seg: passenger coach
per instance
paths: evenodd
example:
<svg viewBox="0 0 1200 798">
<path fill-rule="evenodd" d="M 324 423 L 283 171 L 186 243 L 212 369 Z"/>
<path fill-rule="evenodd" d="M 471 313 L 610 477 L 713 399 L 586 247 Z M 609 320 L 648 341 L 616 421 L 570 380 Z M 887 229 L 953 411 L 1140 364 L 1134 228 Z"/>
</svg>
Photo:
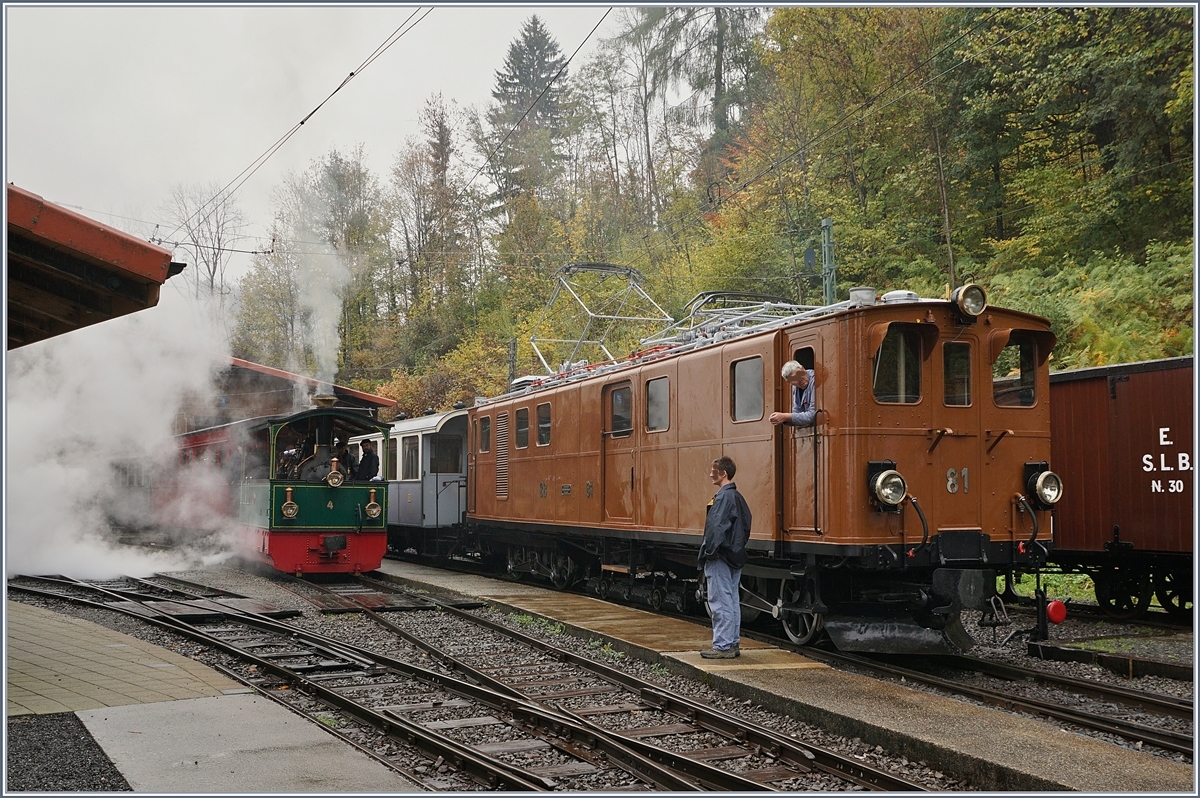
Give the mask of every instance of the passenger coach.
<svg viewBox="0 0 1200 798">
<path fill-rule="evenodd" d="M 735 480 L 755 519 L 741 597 L 746 617 L 770 612 L 796 642 L 809 642 L 824 629 L 845 650 L 963 650 L 972 644 L 959 622 L 962 609 L 980 610 L 988 623 L 1003 623 L 1006 617 L 994 591 L 996 572 L 1030 569 L 1044 563 L 1051 544 L 1050 510 L 1063 488 L 1050 469 L 1048 357 L 1055 341 L 1046 318 L 988 306 L 981 288 L 958 288 L 951 301 L 920 299 L 910 291 L 891 292 L 878 301 L 873 289 L 855 289 L 850 301 L 822 308 L 798 308 L 785 319 L 695 326 L 621 362 L 579 368 L 535 381 L 505 396 L 479 401 L 468 413 L 467 524 L 439 539 L 505 562 L 511 574 L 538 573 L 562 588 L 586 578 L 599 595 L 617 594 L 685 607 L 696 587 L 696 554 L 713 488 L 707 476 L 711 460 L 727 454 L 739 465 Z M 816 426 L 774 428 L 769 413 L 791 409 L 790 387 L 778 375 L 789 358 L 815 371 Z"/>
</svg>

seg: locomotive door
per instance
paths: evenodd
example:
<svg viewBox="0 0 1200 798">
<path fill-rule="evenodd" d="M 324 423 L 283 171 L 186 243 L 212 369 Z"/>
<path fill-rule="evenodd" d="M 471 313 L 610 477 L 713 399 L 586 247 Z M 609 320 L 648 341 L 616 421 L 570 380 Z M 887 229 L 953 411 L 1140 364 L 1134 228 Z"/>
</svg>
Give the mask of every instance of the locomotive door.
<svg viewBox="0 0 1200 798">
<path fill-rule="evenodd" d="M 988 485 L 980 467 L 981 409 L 985 397 L 982 391 L 985 385 L 976 383 L 985 359 L 976 342 L 964 336 L 959 336 L 954 340 L 937 341 L 934 357 L 927 359 L 934 371 L 934 393 L 929 404 L 931 416 L 925 443 L 926 451 L 925 463 L 935 477 L 933 490 L 937 498 L 937 517 L 929 520 L 940 530 L 982 529 L 981 500 Z"/>
<path fill-rule="evenodd" d="M 818 472 L 816 434 L 820 426 L 798 427 L 783 425 L 784 470 L 783 493 L 784 527 L 787 532 L 813 534 L 820 528 L 818 516 Z M 819 341 L 814 335 L 801 338 L 793 338 L 789 343 L 789 358 L 797 360 L 805 369 L 814 370 Z M 783 382 L 783 412 L 791 412 L 793 403 L 792 387 Z M 814 387 L 814 402 L 816 407 L 821 408 L 822 383 L 818 378 Z"/>
<path fill-rule="evenodd" d="M 628 523 L 633 519 L 634 450 L 632 401 L 633 395 L 631 381 L 624 381 L 606 386 L 603 390 L 602 439 L 603 479 L 601 488 L 603 495 L 604 521 Z"/>
</svg>

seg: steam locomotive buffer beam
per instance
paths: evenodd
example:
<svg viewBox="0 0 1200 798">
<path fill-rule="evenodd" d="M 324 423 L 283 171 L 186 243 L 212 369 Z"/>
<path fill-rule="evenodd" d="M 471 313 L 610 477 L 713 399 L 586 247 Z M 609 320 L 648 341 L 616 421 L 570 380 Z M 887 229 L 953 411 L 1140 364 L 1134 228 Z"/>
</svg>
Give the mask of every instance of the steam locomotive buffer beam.
<svg viewBox="0 0 1200 798">
<path fill-rule="evenodd" d="M 172 262 L 171 252 L 42 199 L 37 195 L 10 184 L 7 188 L 8 208 L 8 350 L 157 305 L 161 284 L 185 268 L 185 264 Z"/>
</svg>

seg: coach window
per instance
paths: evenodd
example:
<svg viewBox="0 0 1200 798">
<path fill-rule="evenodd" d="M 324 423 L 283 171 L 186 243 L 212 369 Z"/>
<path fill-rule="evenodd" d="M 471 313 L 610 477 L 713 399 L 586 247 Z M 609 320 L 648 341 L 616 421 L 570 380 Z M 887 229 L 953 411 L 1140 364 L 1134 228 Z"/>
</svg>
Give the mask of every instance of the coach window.
<svg viewBox="0 0 1200 798">
<path fill-rule="evenodd" d="M 946 342 L 943 346 L 944 376 L 944 404 L 948 406 L 968 406 L 972 405 L 971 390 L 971 347 L 969 343 L 961 342 Z"/>
<path fill-rule="evenodd" d="M 1036 400 L 1036 344 L 1032 336 L 1014 330 L 1007 345 L 1002 349 L 993 366 L 993 392 L 994 402 L 997 406 L 1010 407 L 1032 407 Z"/>
<path fill-rule="evenodd" d="M 398 440 L 395 438 L 389 438 L 388 443 L 387 461 L 388 465 L 387 475 L 392 479 L 395 479 L 398 472 L 397 464 L 398 460 Z"/>
<path fill-rule="evenodd" d="M 445 435 L 436 435 L 431 439 L 430 468 L 431 473 L 448 474 L 455 474 L 462 473 L 461 462 L 462 440 L 461 436 Z"/>
<path fill-rule="evenodd" d="M 420 480 L 419 436 L 403 436 L 401 448 L 402 458 L 402 469 L 401 480 Z"/>
<path fill-rule="evenodd" d="M 632 393 L 630 387 L 622 387 L 611 392 L 611 409 L 610 430 L 613 438 L 627 437 L 631 435 L 632 427 Z"/>
<path fill-rule="evenodd" d="M 731 365 L 731 405 L 733 421 L 737 422 L 758 420 L 763 417 L 764 404 L 763 385 L 763 362 L 761 356 L 735 362 Z"/>
<path fill-rule="evenodd" d="M 882 403 L 916 403 L 920 400 L 921 370 L 921 348 L 920 339 L 916 331 L 892 324 L 873 359 L 873 391 L 875 399 Z"/>
<path fill-rule="evenodd" d="M 546 446 L 550 444 L 551 440 L 551 405 L 547 403 L 537 405 L 537 420 L 538 424 L 537 435 L 537 446 Z"/>
<path fill-rule="evenodd" d="M 648 431 L 663 431 L 669 429 L 669 380 L 666 376 L 650 380 L 646 384 L 646 427 Z"/>
<path fill-rule="evenodd" d="M 527 448 L 529 440 L 529 413 L 528 408 L 524 408 L 516 410 L 516 419 L 515 444 L 517 448 Z"/>
<path fill-rule="evenodd" d="M 480 419 L 480 437 L 479 452 L 489 452 L 491 448 L 491 421 L 490 417 L 484 417 Z"/>
</svg>

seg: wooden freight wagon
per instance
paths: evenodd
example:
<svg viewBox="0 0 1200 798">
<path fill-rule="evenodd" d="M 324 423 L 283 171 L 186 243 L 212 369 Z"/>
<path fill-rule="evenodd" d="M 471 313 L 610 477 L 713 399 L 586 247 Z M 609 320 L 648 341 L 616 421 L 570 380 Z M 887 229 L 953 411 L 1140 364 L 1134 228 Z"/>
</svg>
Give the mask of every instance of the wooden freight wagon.
<svg viewBox="0 0 1200 798">
<path fill-rule="evenodd" d="M 1188 615 L 1192 602 L 1192 568 L 1195 534 L 1193 419 L 1195 407 L 1193 357 L 1168 359 L 1052 373 L 1051 377 L 1052 462 L 1068 487 L 1055 509 L 1053 562 L 1065 571 L 1087 573 L 1093 578 L 1099 605 L 1113 617 L 1131 618 L 1146 610 L 1154 593 L 1165 610 Z"/>
</svg>

